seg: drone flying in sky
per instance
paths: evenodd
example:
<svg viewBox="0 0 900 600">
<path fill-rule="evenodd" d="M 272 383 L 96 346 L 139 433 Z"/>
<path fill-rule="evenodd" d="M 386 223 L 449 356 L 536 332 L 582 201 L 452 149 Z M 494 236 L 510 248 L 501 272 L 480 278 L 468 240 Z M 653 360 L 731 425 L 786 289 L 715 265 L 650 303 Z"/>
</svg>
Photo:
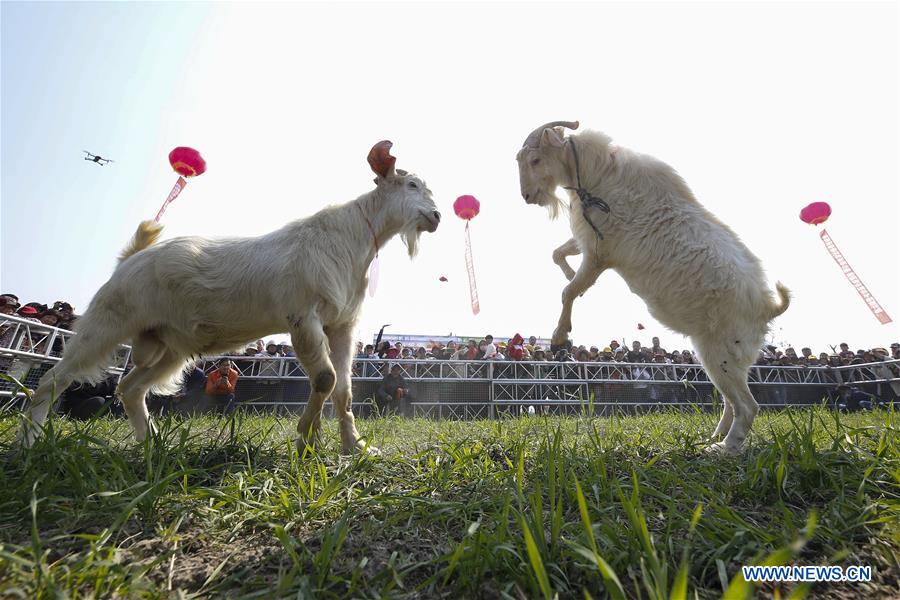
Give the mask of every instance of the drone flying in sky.
<svg viewBox="0 0 900 600">
<path fill-rule="evenodd" d="M 92 161 L 102 166 L 110 162 L 114 162 L 113 160 L 101 157 L 100 155 L 95 155 L 85 150 L 84 152 L 85 154 L 84 160 Z"/>
</svg>

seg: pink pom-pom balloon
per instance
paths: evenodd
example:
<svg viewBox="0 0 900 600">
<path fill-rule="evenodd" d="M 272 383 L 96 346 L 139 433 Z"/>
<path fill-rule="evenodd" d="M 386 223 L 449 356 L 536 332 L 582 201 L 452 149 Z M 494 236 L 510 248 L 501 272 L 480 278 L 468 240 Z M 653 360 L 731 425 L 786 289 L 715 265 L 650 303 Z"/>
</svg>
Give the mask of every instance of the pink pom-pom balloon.
<svg viewBox="0 0 900 600">
<path fill-rule="evenodd" d="M 206 168 L 206 163 L 198 151 L 189 147 L 177 147 L 170 152 L 169 157 L 170 164 L 176 172 L 185 177 L 191 177 L 199 175 L 205 172 Z"/>
<path fill-rule="evenodd" d="M 831 214 L 831 209 L 828 203 L 822 202 L 816 202 L 808 205 L 801 210 L 800 215 L 800 219 L 806 223 L 817 225 L 825 222 Z"/>
<path fill-rule="evenodd" d="M 464 195 L 457 198 L 453 205 L 454 210 L 456 215 L 461 218 L 466 220 L 470 220 L 479 214 L 480 210 L 480 203 L 473 195 Z"/>
</svg>

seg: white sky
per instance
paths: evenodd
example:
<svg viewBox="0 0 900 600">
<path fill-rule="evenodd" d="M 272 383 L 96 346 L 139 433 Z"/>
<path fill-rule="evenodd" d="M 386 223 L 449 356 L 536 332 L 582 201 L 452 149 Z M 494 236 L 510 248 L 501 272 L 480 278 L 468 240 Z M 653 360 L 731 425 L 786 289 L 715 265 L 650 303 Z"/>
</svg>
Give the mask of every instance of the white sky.
<svg viewBox="0 0 900 600">
<path fill-rule="evenodd" d="M 142 218 L 152 218 L 176 179 L 165 158 L 174 145 L 193 145 L 205 155 L 210 170 L 190 183 L 165 216 L 166 237 L 256 235 L 372 188 L 366 153 L 379 139 L 392 139 L 398 166 L 425 178 L 446 218 L 435 235 L 423 234 L 419 259 L 410 262 L 398 238 L 382 253 L 379 291 L 365 303 L 358 338 L 367 339 L 385 322 L 392 333 L 549 336 L 556 324 L 564 278 L 551 259 L 551 250 L 569 237 L 567 219 L 550 223 L 544 210 L 525 205 L 519 194 L 515 155 L 529 131 L 547 120 L 570 119 L 610 134 L 616 142 L 659 157 L 680 171 L 703 204 L 729 224 L 762 260 L 772 280 L 782 280 L 796 295 L 789 311 L 775 322 L 775 341 L 821 350 L 845 340 L 854 348 L 886 345 L 900 338 L 897 324 L 880 325 L 827 254 L 814 229 L 798 220 L 799 209 L 811 201 L 828 201 L 834 212 L 826 227 L 868 288 L 895 319 L 900 319 L 898 124 L 900 70 L 897 3 L 655 3 L 555 4 L 42 4 L 2 3 L 2 292 L 17 292 L 24 302 L 69 299 L 80 313 L 114 267 L 114 258 Z M 611 338 L 648 340 L 658 334 L 668 349 L 687 347 L 688 341 L 657 324 L 616 273 L 608 272 L 575 304 L 573 341 L 604 346 Z M 471 227 L 482 312 L 471 316 L 463 256 L 463 222 L 452 215 L 452 201 L 460 194 L 475 194 L 483 207 Z M 85 149 L 117 160 L 105 168 L 80 160 Z"/>
</svg>

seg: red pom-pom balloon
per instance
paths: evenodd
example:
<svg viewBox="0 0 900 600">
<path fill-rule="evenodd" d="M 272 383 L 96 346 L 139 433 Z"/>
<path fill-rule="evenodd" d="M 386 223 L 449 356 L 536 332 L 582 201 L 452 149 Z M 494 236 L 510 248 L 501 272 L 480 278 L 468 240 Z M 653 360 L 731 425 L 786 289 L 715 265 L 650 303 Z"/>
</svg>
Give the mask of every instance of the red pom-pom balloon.
<svg viewBox="0 0 900 600">
<path fill-rule="evenodd" d="M 828 203 L 822 202 L 816 202 L 808 205 L 801 210 L 800 215 L 800 219 L 806 223 L 817 225 L 825 222 L 829 217 L 831 213 L 831 209 Z"/>
<path fill-rule="evenodd" d="M 454 210 L 456 215 L 461 218 L 466 220 L 470 220 L 479 214 L 480 210 L 480 203 L 474 196 L 468 195 L 464 195 L 457 198 L 453 205 Z"/>
<path fill-rule="evenodd" d="M 179 174 L 186 177 L 191 177 L 199 175 L 205 172 L 206 168 L 206 163 L 198 151 L 189 147 L 177 147 L 169 153 L 169 160 L 172 167 Z"/>
</svg>

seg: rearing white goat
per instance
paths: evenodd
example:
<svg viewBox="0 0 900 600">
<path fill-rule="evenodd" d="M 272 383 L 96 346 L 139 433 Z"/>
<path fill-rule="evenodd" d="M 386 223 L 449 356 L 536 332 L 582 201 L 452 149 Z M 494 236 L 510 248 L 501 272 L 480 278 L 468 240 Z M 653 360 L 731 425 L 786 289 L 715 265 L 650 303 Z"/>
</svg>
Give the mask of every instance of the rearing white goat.
<svg viewBox="0 0 900 600">
<path fill-rule="evenodd" d="M 75 380 L 99 380 L 116 346 L 131 339 L 134 368 L 121 381 L 117 390 L 138 440 L 142 440 L 152 426 L 144 400 L 147 390 L 170 391 L 193 356 L 218 354 L 265 335 L 289 331 L 298 358 L 311 379 L 310 399 L 298 423 L 298 447 L 319 441 L 321 409 L 330 395 L 340 422 L 342 449 L 345 454 L 363 448 L 351 409 L 351 366 L 354 328 L 367 285 L 367 270 L 380 247 L 399 233 L 406 242 L 410 257 L 415 256 L 420 233 L 436 231 L 440 218 L 430 191 L 420 177 L 395 169 L 389 141 L 378 142 L 367 157 L 376 176 L 376 189 L 346 204 L 325 208 L 312 216 L 289 223 L 277 231 L 255 238 L 212 240 L 187 236 L 153 245 L 163 228 L 152 221 L 142 222 L 109 281 L 100 288 L 76 326 L 77 332 L 60 362 L 43 376 L 30 406 L 32 423 L 42 425 L 55 398 Z M 26 424 L 25 439 L 30 445 L 38 430 Z"/>
<path fill-rule="evenodd" d="M 565 137 L 562 127 L 577 129 L 578 122 L 555 121 L 537 128 L 527 138 L 517 157 L 522 195 L 526 203 L 547 207 L 554 217 L 563 205 L 554 192 L 559 185 L 569 190 L 571 227 L 574 237 L 554 252 L 554 260 L 571 280 L 562 293 L 562 311 L 551 343 L 564 344 L 571 329 L 572 302 L 589 288 L 606 268 L 618 272 L 633 292 L 643 299 L 652 315 L 664 325 L 691 337 L 706 372 L 725 398 L 725 409 L 712 437 L 726 434 L 723 441 L 711 445 L 709 449 L 738 453 L 759 410 L 747 384 L 749 368 L 757 358 L 770 321 L 789 308 L 789 291 L 781 283 L 775 284 L 780 301 L 776 302 L 767 286 L 761 263 L 728 227 L 703 207 L 673 168 L 655 158 L 612 145 L 609 136 L 591 131 Z M 570 268 L 564 257 L 581 253 L 584 257 L 577 273 Z"/>
</svg>

